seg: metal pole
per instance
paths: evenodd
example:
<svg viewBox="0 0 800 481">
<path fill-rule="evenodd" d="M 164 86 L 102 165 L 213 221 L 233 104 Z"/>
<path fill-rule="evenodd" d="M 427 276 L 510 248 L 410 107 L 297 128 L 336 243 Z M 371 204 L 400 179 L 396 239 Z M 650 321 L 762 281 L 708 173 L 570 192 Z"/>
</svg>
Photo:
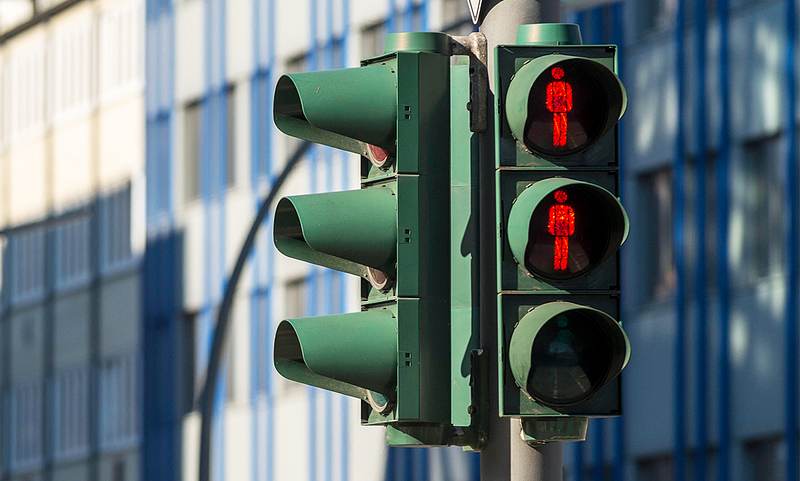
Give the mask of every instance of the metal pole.
<svg viewBox="0 0 800 481">
<path fill-rule="evenodd" d="M 521 439 L 521 424 L 519 419 L 498 418 L 497 377 L 498 369 L 497 362 L 496 291 L 494 283 L 494 255 L 485 251 L 481 258 L 481 269 L 486 275 L 481 275 L 481 332 L 482 346 L 487 352 L 490 363 L 490 415 L 488 443 L 481 452 L 481 481 L 562 481 L 562 446 L 558 442 L 531 447 Z M 515 43 L 517 26 L 523 24 L 547 22 L 558 22 L 560 17 L 560 0 L 493 0 L 482 6 L 479 26 L 487 41 L 487 66 L 489 77 L 491 103 L 494 95 L 494 50 L 497 45 Z M 487 173 L 494 171 L 491 123 L 490 128 L 484 135 L 482 144 L 480 189 L 483 199 L 482 206 L 493 206 L 494 190 L 494 176 Z M 494 246 L 493 229 L 481 229 L 481 246 Z M 491 219 L 495 216 L 492 207 L 483 207 L 480 219 Z"/>
</svg>

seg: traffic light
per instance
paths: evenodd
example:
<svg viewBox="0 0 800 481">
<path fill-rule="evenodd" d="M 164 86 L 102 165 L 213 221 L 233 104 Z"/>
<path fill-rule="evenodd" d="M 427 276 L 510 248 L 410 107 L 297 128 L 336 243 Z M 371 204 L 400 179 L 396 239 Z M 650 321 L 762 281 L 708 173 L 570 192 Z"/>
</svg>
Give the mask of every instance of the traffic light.
<svg viewBox="0 0 800 481">
<path fill-rule="evenodd" d="M 362 401 L 362 424 L 387 426 L 387 442 L 392 445 L 420 445 L 445 444 L 450 433 L 449 300 L 449 176 L 450 58 L 449 36 L 433 33 L 405 33 L 388 35 L 385 55 L 363 61 L 361 67 L 317 72 L 286 74 L 277 81 L 273 114 L 278 128 L 289 135 L 361 155 L 361 186 L 360 190 L 291 196 L 281 199 L 275 212 L 274 237 L 277 250 L 290 257 L 361 277 L 361 312 L 281 321 L 275 336 L 274 361 L 277 371 L 290 380 L 352 396 Z"/>
<path fill-rule="evenodd" d="M 621 410 L 620 374 L 630 358 L 630 345 L 618 319 L 620 286 L 618 250 L 626 238 L 629 225 L 627 215 L 617 196 L 619 189 L 617 123 L 626 109 L 626 93 L 615 72 L 617 49 L 611 45 L 582 45 L 577 24 L 521 25 L 516 45 L 500 45 L 495 52 L 495 170 L 496 190 L 498 346 L 500 416 L 523 417 L 523 431 L 532 440 L 584 439 L 587 417 L 618 415 Z"/>
</svg>

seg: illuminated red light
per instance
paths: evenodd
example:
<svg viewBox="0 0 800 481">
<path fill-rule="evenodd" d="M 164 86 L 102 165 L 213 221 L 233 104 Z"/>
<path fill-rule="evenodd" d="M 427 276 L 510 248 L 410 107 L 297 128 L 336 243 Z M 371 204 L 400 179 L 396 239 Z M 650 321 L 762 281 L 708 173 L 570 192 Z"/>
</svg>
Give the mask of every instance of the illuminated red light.
<svg viewBox="0 0 800 481">
<path fill-rule="evenodd" d="M 565 147 L 567 142 L 568 121 L 567 117 L 567 113 L 571 111 L 573 107 L 572 87 L 569 82 L 562 80 L 565 75 L 563 68 L 554 66 L 551 70 L 551 75 L 555 80 L 548 83 L 546 93 L 546 106 L 548 110 L 553 113 L 553 147 Z"/>
<path fill-rule="evenodd" d="M 566 192 L 562 190 L 558 190 L 553 193 L 556 203 L 550 207 L 549 212 L 547 229 L 550 235 L 555 236 L 554 243 L 553 267 L 555 271 L 563 271 L 567 270 L 567 262 L 569 255 L 569 237 L 573 235 L 575 231 L 575 223 L 576 217 L 573 207 L 565 203 L 569 197 Z"/>
</svg>

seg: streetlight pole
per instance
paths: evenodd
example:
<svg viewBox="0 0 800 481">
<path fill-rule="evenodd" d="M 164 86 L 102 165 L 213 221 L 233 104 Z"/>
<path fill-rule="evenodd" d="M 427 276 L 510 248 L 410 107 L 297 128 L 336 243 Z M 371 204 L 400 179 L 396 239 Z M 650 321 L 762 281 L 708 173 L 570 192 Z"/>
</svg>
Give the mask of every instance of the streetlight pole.
<svg viewBox="0 0 800 481">
<path fill-rule="evenodd" d="M 481 452 L 481 481 L 562 481 L 562 447 L 560 443 L 550 443 L 531 447 L 521 437 L 521 423 L 519 419 L 498 418 L 497 340 L 496 297 L 493 275 L 483 275 L 481 283 L 481 339 L 490 361 L 489 375 L 490 409 L 489 436 L 487 444 Z M 493 0 L 482 6 L 479 19 L 480 32 L 485 35 L 487 42 L 487 68 L 492 100 L 494 95 L 494 49 L 498 44 L 515 44 L 517 25 L 547 22 L 558 22 L 560 17 L 560 0 Z M 494 172 L 492 122 L 488 122 L 489 129 L 483 136 L 480 173 Z M 483 174 L 480 180 L 480 195 L 494 197 L 494 176 Z M 481 256 L 482 273 L 494 273 L 494 256 L 485 254 Z M 483 238 L 480 244 L 488 246 L 494 245 L 493 229 L 481 229 Z M 483 219 L 493 218 L 493 202 L 480 202 L 486 211 L 480 214 Z"/>
</svg>

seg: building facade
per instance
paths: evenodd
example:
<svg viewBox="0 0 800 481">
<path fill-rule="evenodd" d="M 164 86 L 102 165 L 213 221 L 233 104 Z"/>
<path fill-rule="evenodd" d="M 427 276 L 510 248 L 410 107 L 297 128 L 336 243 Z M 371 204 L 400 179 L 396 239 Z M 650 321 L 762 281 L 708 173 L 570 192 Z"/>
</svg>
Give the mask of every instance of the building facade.
<svg viewBox="0 0 800 481">
<path fill-rule="evenodd" d="M 136 480 L 140 477 L 141 411 L 140 260 L 144 246 L 144 85 L 144 4 L 137 0 L 67 1 L 21 0 L 0 3 L 0 263 L 0 479 L 11 481 L 68 480 Z"/>
<path fill-rule="evenodd" d="M 462 34 L 472 30 L 464 0 L 64 0 L 2 0 L 0 10 L 0 480 L 196 480 L 198 424 L 197 402 L 216 312 L 228 274 L 255 210 L 299 143 L 274 130 L 271 103 L 275 82 L 283 72 L 351 66 L 380 51 L 387 31 L 442 30 Z M 798 435 L 797 239 L 789 227 L 797 216 L 797 7 L 793 0 L 652 0 L 611 2 L 565 2 L 564 20 L 581 24 L 585 42 L 621 45 L 620 70 L 631 105 L 621 124 L 623 195 L 632 223 L 630 239 L 623 248 L 624 320 L 634 351 L 624 377 L 624 418 L 591 421 L 588 442 L 565 445 L 566 478 L 575 481 L 666 480 L 797 481 Z M 281 318 L 357 310 L 355 279 L 284 258 L 273 249 L 268 219 L 240 286 L 215 419 L 214 480 L 477 480 L 477 456 L 454 449 L 386 449 L 380 428 L 360 428 L 356 401 L 283 381 L 271 368 L 273 330 Z M 314 147 L 283 190 L 289 194 L 357 187 L 357 158 L 331 149 Z"/>
<path fill-rule="evenodd" d="M 589 440 L 566 448 L 569 479 L 585 481 L 626 480 L 666 480 L 797 481 L 798 439 L 797 268 L 797 109 L 797 4 L 792 0 L 656 0 L 627 2 L 577 9 L 567 16 L 582 25 L 585 42 L 609 42 L 621 45 L 620 72 L 629 94 L 629 109 L 621 123 L 623 199 L 631 218 L 631 235 L 623 249 L 623 320 L 634 350 L 624 374 L 624 417 L 590 423 Z"/>
</svg>

